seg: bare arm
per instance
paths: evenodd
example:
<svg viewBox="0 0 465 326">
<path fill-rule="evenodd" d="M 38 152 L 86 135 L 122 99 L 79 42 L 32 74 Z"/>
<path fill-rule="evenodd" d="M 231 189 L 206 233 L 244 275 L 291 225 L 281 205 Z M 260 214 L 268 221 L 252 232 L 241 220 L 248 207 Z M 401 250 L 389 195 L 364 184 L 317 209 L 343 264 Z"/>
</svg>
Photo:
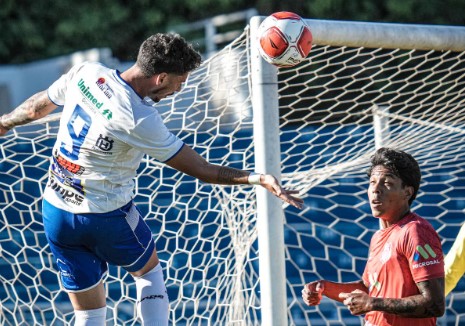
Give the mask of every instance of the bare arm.
<svg viewBox="0 0 465 326">
<path fill-rule="evenodd" d="M 341 293 L 350 292 L 358 290 L 368 293 L 368 288 L 364 285 L 363 281 L 350 282 L 346 283 L 339 283 L 321 280 L 309 283 L 305 285 L 302 291 L 302 297 L 305 303 L 310 306 L 319 304 L 321 300 L 322 295 L 324 295 L 331 299 L 336 301 L 343 302 L 344 299 L 339 296 Z"/>
<path fill-rule="evenodd" d="M 204 182 L 208 183 L 229 185 L 242 184 L 249 184 L 248 179 L 250 172 L 219 165 L 215 165 L 208 162 L 190 147 L 185 144 L 180 152 L 165 163 L 173 168 L 196 178 Z M 303 201 L 300 198 L 292 196 L 297 192 L 283 189 L 272 175 L 264 174 L 260 178 L 260 185 L 264 187 L 273 194 L 282 200 L 298 208 L 302 208 Z"/>
<path fill-rule="evenodd" d="M 416 318 L 439 317 L 443 315 L 445 310 L 444 285 L 444 277 L 417 283 L 420 294 L 400 299 L 392 299 L 372 298 L 373 304 L 373 310 L 383 311 L 389 313 L 403 316 L 405 317 Z"/>
<path fill-rule="evenodd" d="M 417 283 L 420 294 L 398 299 L 386 298 L 369 297 L 366 293 L 357 291 L 349 293 L 341 293 L 340 297 L 344 299 L 344 304 L 348 307 L 352 314 L 357 315 L 363 314 L 370 311 L 382 311 L 388 313 L 410 318 L 418 318 L 439 317 L 443 315 L 445 310 L 444 285 L 444 277 Z"/>
<path fill-rule="evenodd" d="M 42 91 L 35 94 L 28 99 L 11 112 L 2 116 L 0 119 L 0 136 L 5 134 L 9 130 L 16 126 L 26 124 L 30 122 L 44 117 L 57 108 L 57 106 L 48 98 L 47 91 Z"/>
</svg>

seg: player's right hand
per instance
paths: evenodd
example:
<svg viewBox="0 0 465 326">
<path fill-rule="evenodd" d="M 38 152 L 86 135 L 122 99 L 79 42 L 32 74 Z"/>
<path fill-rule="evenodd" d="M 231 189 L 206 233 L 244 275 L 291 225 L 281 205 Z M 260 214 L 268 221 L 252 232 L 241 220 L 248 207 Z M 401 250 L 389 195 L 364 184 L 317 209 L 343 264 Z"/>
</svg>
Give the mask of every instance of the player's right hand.
<svg viewBox="0 0 465 326">
<path fill-rule="evenodd" d="M 272 175 L 266 174 L 262 174 L 263 178 L 260 185 L 264 187 L 274 195 L 282 200 L 287 203 L 299 209 L 303 209 L 303 200 L 296 195 L 300 192 L 295 190 L 284 189 L 278 182 L 276 178 Z"/>
<path fill-rule="evenodd" d="M 320 280 L 321 281 L 316 281 L 309 283 L 307 283 L 302 291 L 302 297 L 304 301 L 307 305 L 312 306 L 320 304 L 320 303 L 324 289 L 324 282 Z"/>
</svg>

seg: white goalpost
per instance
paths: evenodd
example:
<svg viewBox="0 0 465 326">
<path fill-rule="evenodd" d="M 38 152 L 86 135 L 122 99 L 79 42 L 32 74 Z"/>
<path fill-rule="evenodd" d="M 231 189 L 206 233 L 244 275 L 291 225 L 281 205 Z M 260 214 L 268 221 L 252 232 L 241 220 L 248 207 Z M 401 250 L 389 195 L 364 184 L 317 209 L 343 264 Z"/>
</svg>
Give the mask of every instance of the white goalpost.
<svg viewBox="0 0 465 326">
<path fill-rule="evenodd" d="M 465 51 L 465 27 L 415 25 L 313 20 L 305 20 L 312 31 L 315 44 L 320 45 L 361 48 L 372 48 L 437 51 Z M 280 134 L 279 117 L 276 108 L 278 104 L 278 69 L 266 63 L 259 55 L 258 28 L 264 17 L 253 17 L 250 24 L 252 105 L 254 110 L 254 124 L 256 168 L 280 176 L 281 155 L 276 136 Z M 263 325 L 283 325 L 287 323 L 287 296 L 283 294 L 286 282 L 285 268 L 280 255 L 286 250 L 283 235 L 283 211 L 277 208 L 278 202 L 265 200 L 265 193 L 257 191 L 257 228 L 267 230 L 259 235 L 260 258 L 260 277 L 262 320 Z M 373 102 L 374 150 L 389 144 L 389 107 L 379 107 Z M 354 167 L 362 163 L 359 161 L 354 161 Z"/>
<path fill-rule="evenodd" d="M 367 179 L 365 172 L 375 148 L 383 146 L 398 147 L 414 155 L 419 161 L 423 176 L 420 191 L 412 209 L 429 220 L 438 232 L 445 252 L 450 248 L 465 217 L 465 127 L 465 27 L 306 20 L 314 35 L 314 45 L 307 60 L 292 68 L 279 69 L 264 62 L 257 52 L 256 31 L 263 17 L 254 17 L 241 36 L 207 60 L 191 75 L 180 93 L 157 104 L 157 108 L 171 130 L 211 162 L 253 171 L 271 173 L 280 178 L 286 187 L 298 189 L 307 206 L 301 211 L 283 204 L 260 187 L 244 186 L 229 187 L 208 185 L 173 170 L 148 157 L 144 159 L 138 171 L 135 200 L 152 230 L 163 267 L 170 303 L 170 322 L 175 325 L 361 325 L 361 318 L 350 314 L 343 305 L 326 299 L 317 307 L 307 307 L 300 297 L 305 282 L 321 279 L 344 282 L 360 279 L 367 257 L 370 238 L 379 227 L 377 220 L 371 217 L 366 194 Z M 58 126 L 59 113 L 32 125 L 16 128 L 0 140 L 0 325 L 67 325 L 74 322 L 72 308 L 60 285 L 54 262 L 45 238 L 40 211 L 41 199 L 47 176 L 48 163 Z M 133 279 L 122 269 L 111 266 L 105 284 L 108 300 L 107 325 L 138 325 L 134 308 L 135 287 Z M 447 310 L 438 325 L 459 325 L 465 321 L 465 279 L 447 299 Z"/>
</svg>

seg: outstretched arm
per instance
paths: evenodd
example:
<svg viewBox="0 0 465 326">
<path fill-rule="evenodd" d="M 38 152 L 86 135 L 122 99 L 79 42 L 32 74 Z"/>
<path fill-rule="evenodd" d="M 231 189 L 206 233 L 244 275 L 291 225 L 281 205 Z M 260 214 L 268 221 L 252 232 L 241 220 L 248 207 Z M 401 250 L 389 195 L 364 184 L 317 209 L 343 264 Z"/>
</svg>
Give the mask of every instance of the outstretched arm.
<svg viewBox="0 0 465 326">
<path fill-rule="evenodd" d="M 165 163 L 171 167 L 207 183 L 231 185 L 238 184 L 249 184 L 249 178 L 250 172 L 223 166 L 211 164 L 190 147 L 185 145 L 178 154 Z M 298 208 L 302 208 L 303 201 L 299 197 L 292 196 L 298 192 L 283 189 L 274 176 L 267 174 L 262 174 L 257 180 L 257 184 L 259 184 L 276 196 L 282 200 Z"/>
<path fill-rule="evenodd" d="M 49 98 L 46 91 L 42 91 L 35 94 L 28 99 L 11 112 L 0 117 L 0 136 L 5 134 L 11 129 L 16 126 L 26 124 L 30 122 L 44 117 L 57 108 L 57 107 Z"/>
</svg>

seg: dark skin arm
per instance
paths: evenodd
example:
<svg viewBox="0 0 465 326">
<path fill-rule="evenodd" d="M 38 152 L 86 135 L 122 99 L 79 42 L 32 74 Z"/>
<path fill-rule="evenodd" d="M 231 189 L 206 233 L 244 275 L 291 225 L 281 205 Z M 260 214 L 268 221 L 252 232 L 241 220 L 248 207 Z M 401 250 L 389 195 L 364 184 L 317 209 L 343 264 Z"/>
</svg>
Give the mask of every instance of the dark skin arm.
<svg viewBox="0 0 465 326">
<path fill-rule="evenodd" d="M 28 99 L 11 112 L 0 117 L 0 136 L 4 135 L 11 129 L 16 126 L 26 124 L 30 122 L 44 117 L 50 113 L 58 107 L 49 99 L 46 91 L 42 91 L 35 94 Z"/>
<path fill-rule="evenodd" d="M 167 165 L 177 170 L 194 177 L 206 183 L 230 185 L 241 184 L 248 184 L 248 177 L 250 172 L 219 165 L 215 165 L 208 162 L 189 146 L 185 145 L 173 158 L 166 162 Z M 274 176 L 267 174 L 262 174 L 260 178 L 260 185 L 285 202 L 298 208 L 302 208 L 303 202 L 300 198 L 293 196 L 298 191 L 294 191 L 283 189 Z"/>
<path fill-rule="evenodd" d="M 382 311 L 388 313 L 410 318 L 418 318 L 439 317 L 443 315 L 445 311 L 444 282 L 444 278 L 438 278 L 417 283 L 420 294 L 398 299 L 369 297 L 367 293 L 360 291 L 342 293 L 338 296 L 343 299 L 343 303 L 347 306 L 353 315 L 357 315 L 364 314 L 370 311 Z"/>
<path fill-rule="evenodd" d="M 249 172 L 223 166 L 213 165 L 208 162 L 196 152 L 186 145 L 185 145 L 178 154 L 167 162 L 168 165 L 178 170 L 208 183 L 224 184 L 228 185 L 241 184 L 248 184 L 248 180 Z M 46 91 L 42 91 L 32 96 L 10 113 L 2 116 L 0 119 L 0 136 L 6 134 L 11 128 L 45 117 L 58 107 L 49 99 Z M 297 192 L 283 189 L 273 175 L 263 174 L 260 178 L 260 185 L 264 187 L 273 194 L 284 201 L 298 208 L 302 208 L 303 204 L 303 200 L 294 196 Z"/>
</svg>

